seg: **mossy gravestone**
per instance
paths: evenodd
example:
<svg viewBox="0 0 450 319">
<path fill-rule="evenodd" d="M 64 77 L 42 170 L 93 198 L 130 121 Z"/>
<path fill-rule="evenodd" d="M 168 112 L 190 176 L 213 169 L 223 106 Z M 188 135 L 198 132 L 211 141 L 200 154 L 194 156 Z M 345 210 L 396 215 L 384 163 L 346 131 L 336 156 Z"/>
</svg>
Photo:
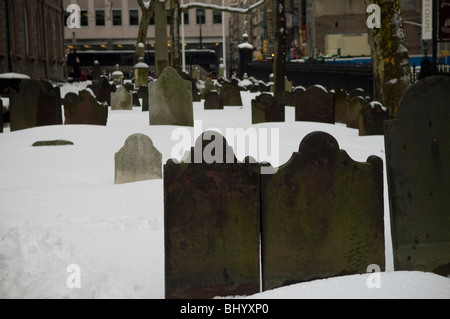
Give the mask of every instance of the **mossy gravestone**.
<svg viewBox="0 0 450 319">
<path fill-rule="evenodd" d="M 349 100 L 346 117 L 347 117 L 346 123 L 347 127 L 357 129 L 359 129 L 359 120 L 360 112 L 366 107 L 368 103 L 367 100 L 362 97 L 358 96 L 353 96 L 355 97 L 349 97 Z"/>
<path fill-rule="evenodd" d="M 318 86 L 309 87 L 305 92 L 295 92 L 296 100 L 295 106 L 296 110 L 295 121 L 309 121 L 335 124 L 335 94 L 328 92 L 325 88 Z"/>
<path fill-rule="evenodd" d="M 55 89 L 48 83 L 30 79 L 23 79 L 20 84 L 20 88 L 19 92 L 11 92 L 10 97 L 10 105 L 9 109 L 10 113 L 10 124 L 11 132 L 14 131 L 40 126 L 53 125 L 62 125 L 62 115 L 60 101 L 59 87 Z"/>
<path fill-rule="evenodd" d="M 260 214 L 259 168 L 257 164 L 238 163 L 232 150 L 228 146 L 225 139 L 219 134 L 214 132 L 205 132 L 197 141 L 196 145 L 186 159 L 189 163 L 169 160 L 164 168 L 165 246 L 165 288 L 166 298 L 212 298 L 216 296 L 247 295 L 256 293 L 260 291 L 259 254 Z"/>
<path fill-rule="evenodd" d="M 285 122 L 285 103 L 277 103 L 276 99 L 271 94 L 263 93 L 252 100 L 252 124 L 255 124 L 269 122 Z"/>
<path fill-rule="evenodd" d="M 121 85 L 117 89 L 116 87 L 116 91 L 111 93 L 111 109 L 114 110 L 132 110 L 133 106 L 133 93 L 129 91 L 128 91 L 126 87 Z"/>
<path fill-rule="evenodd" d="M 403 97 L 399 107 L 397 118 L 385 122 L 385 139 L 388 180 L 391 210 L 391 225 L 393 241 L 395 270 L 411 270 L 432 272 L 446 276 L 450 275 L 450 198 L 449 194 L 450 186 L 450 78 L 442 76 L 433 76 L 421 80 L 411 87 Z"/>
<path fill-rule="evenodd" d="M 152 141 L 148 136 L 141 134 L 134 134 L 127 138 L 123 147 L 115 155 L 115 184 L 121 184 L 147 180 L 160 179 L 162 178 L 162 155 L 154 146 Z"/>
<path fill-rule="evenodd" d="M 89 91 L 85 90 L 79 92 L 79 94 L 69 93 L 65 95 L 64 102 L 64 107 L 65 123 L 66 125 L 73 124 L 106 125 L 108 116 L 108 107 L 104 104 L 99 103 L 92 95 Z"/>
<path fill-rule="evenodd" d="M 383 188 L 383 161 L 377 157 L 370 157 L 366 163 L 354 162 L 345 151 L 339 149 L 338 143 L 331 135 L 321 132 L 314 132 L 305 137 L 300 145 L 299 152 L 292 155 L 291 159 L 274 174 L 261 176 L 261 204 L 263 289 L 267 290 L 295 283 L 335 276 L 366 273 L 367 267 L 372 264 L 377 264 L 383 269 L 385 264 Z"/>
<path fill-rule="evenodd" d="M 222 85 L 220 93 L 222 97 L 224 104 L 224 106 L 243 106 L 242 100 L 237 80 L 233 78 L 231 81 L 224 81 Z"/>
<path fill-rule="evenodd" d="M 149 83 L 149 107 L 150 125 L 169 125 L 190 126 L 194 126 L 193 113 L 193 106 L 191 82 L 186 80 L 183 80 L 174 68 L 170 67 L 166 67 L 160 76 L 157 80 Z"/>
</svg>

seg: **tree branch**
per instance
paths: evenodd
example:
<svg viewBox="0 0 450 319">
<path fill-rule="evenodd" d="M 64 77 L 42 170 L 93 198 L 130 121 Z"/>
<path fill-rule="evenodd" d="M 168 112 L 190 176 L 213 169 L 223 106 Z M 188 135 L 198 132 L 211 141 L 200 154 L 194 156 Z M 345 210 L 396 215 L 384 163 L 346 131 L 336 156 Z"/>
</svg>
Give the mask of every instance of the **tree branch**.
<svg viewBox="0 0 450 319">
<path fill-rule="evenodd" d="M 212 4 L 208 4 L 196 2 L 188 3 L 181 6 L 180 7 L 183 12 L 194 8 L 200 8 L 220 11 L 232 13 L 243 14 L 247 14 L 251 12 L 252 10 L 257 8 L 265 3 L 265 0 L 261 0 L 250 6 L 247 8 L 237 8 L 221 6 Z"/>
</svg>

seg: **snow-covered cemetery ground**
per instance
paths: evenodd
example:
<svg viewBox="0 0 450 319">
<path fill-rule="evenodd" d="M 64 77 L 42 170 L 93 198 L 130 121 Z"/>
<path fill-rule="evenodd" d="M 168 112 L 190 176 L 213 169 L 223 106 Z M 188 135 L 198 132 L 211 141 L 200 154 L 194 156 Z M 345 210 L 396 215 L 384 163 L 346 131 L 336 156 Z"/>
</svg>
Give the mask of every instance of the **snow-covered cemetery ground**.
<svg viewBox="0 0 450 319">
<path fill-rule="evenodd" d="M 173 147 L 178 141 L 172 139 L 173 126 L 149 126 L 149 112 L 142 112 L 141 107 L 134 107 L 132 111 L 109 111 L 107 126 L 69 125 L 39 127 L 11 132 L 7 123 L 0 140 L 0 298 L 139 298 L 164 299 L 164 226 L 163 179 L 114 185 L 114 155 L 123 145 L 128 136 L 138 132 L 149 136 L 163 156 L 163 164 L 170 158 Z M 338 277 L 297 284 L 245 297 L 262 299 L 345 298 L 450 298 L 450 279 L 430 273 L 394 271 L 386 177 L 385 172 L 385 222 L 386 270 L 375 279 L 372 273 Z M 195 128 L 185 128 L 192 133 L 192 145 L 197 135 L 212 127 L 225 132 L 227 128 L 279 128 L 279 165 L 287 162 L 305 136 L 315 130 L 331 133 L 354 160 L 364 162 L 372 155 L 385 159 L 383 136 L 360 137 L 357 129 L 349 129 L 343 124 L 323 124 L 308 122 L 295 122 L 294 107 L 286 107 L 286 122 L 251 125 L 251 101 L 258 93 L 242 92 L 243 107 L 227 107 L 223 110 L 203 110 L 203 101 L 194 103 Z M 70 140 L 75 145 L 55 147 L 31 147 L 35 141 L 58 140 Z M 80 287 L 69 287 L 70 265 L 78 265 L 81 275 Z M 62 85 L 61 96 L 84 89 L 88 83 Z"/>
</svg>

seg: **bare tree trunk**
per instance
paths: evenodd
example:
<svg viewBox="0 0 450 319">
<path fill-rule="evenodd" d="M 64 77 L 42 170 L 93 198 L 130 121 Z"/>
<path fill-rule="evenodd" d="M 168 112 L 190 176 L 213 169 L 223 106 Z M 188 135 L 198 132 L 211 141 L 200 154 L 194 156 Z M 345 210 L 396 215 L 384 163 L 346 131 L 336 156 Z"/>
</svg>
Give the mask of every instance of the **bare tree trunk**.
<svg viewBox="0 0 450 319">
<path fill-rule="evenodd" d="M 368 28 L 369 40 L 371 48 L 374 83 L 374 99 L 380 100 L 389 110 L 389 115 L 391 119 L 396 117 L 400 101 L 404 94 L 411 84 L 411 73 L 409 57 L 404 31 L 404 27 L 400 0 L 365 0 L 366 5 L 375 4 L 381 8 L 381 28 Z"/>
<path fill-rule="evenodd" d="M 181 17 L 180 0 L 170 0 L 170 9 L 171 13 L 170 28 L 170 38 L 169 40 L 171 45 L 170 48 L 170 64 L 180 75 L 182 71 L 182 66 L 181 49 L 182 51 L 181 42 L 180 30 L 181 22 Z"/>
<path fill-rule="evenodd" d="M 272 9 L 273 19 L 275 22 L 275 55 L 273 64 L 274 84 L 274 95 L 277 101 L 280 102 L 282 98 L 282 93 L 285 89 L 285 81 L 284 81 L 286 62 L 286 52 L 287 48 L 286 39 L 287 41 L 286 34 L 285 7 L 285 0 L 273 0 L 273 7 Z"/>
<path fill-rule="evenodd" d="M 143 0 L 138 0 L 138 3 L 140 7 L 142 12 L 142 16 L 139 27 L 137 39 L 136 44 L 136 48 L 139 43 L 141 43 L 145 44 L 147 39 L 147 35 L 148 27 L 150 20 L 153 15 L 156 0 L 150 1 L 148 8 L 145 5 Z M 138 61 L 138 57 L 137 50 L 134 57 L 134 63 L 135 65 Z"/>
<path fill-rule="evenodd" d="M 167 29 L 167 19 L 165 6 L 165 2 L 161 2 L 158 0 L 152 0 L 156 2 L 155 9 L 155 74 L 158 78 L 165 68 L 169 65 L 168 50 L 167 46 L 168 44 Z"/>
</svg>

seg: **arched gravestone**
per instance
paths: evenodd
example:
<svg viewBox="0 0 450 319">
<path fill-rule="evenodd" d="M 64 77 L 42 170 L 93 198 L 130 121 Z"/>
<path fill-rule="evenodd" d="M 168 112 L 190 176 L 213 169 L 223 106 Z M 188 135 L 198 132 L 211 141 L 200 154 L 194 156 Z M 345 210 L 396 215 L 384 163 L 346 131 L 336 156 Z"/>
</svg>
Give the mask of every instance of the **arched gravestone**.
<svg viewBox="0 0 450 319">
<path fill-rule="evenodd" d="M 133 106 L 133 93 L 128 90 L 125 86 L 120 85 L 116 89 L 116 91 L 111 93 L 111 110 L 132 110 Z"/>
<path fill-rule="evenodd" d="M 78 95 L 74 93 L 67 93 L 64 99 L 64 103 L 65 125 L 74 124 L 105 125 L 103 126 L 107 126 L 108 111 L 108 107 L 105 105 L 98 102 L 92 95 L 89 91 L 84 90 L 80 91 Z"/>
<path fill-rule="evenodd" d="M 285 103 L 278 103 L 272 94 L 263 93 L 258 96 L 251 101 L 252 107 L 252 124 L 264 123 L 269 122 L 285 122 Z"/>
<path fill-rule="evenodd" d="M 60 91 L 59 87 L 55 88 L 49 83 L 32 79 L 25 79 L 20 82 L 20 88 L 19 92 L 11 92 L 10 97 L 10 124 L 11 132 L 38 126 L 55 125 L 62 125 L 62 117 L 60 95 Z"/>
<path fill-rule="evenodd" d="M 308 88 L 305 92 L 297 91 L 295 92 L 296 98 L 295 106 L 296 110 L 295 121 L 309 121 L 335 124 L 335 94 L 329 92 L 324 88 L 320 86 L 313 86 Z"/>
<path fill-rule="evenodd" d="M 165 246 L 165 290 L 166 298 L 212 298 L 216 296 L 245 295 L 260 292 L 259 252 L 260 220 L 260 178 L 258 164 L 238 163 L 232 150 L 221 135 L 215 132 L 205 132 L 198 140 L 186 158 L 187 162 L 177 163 L 170 159 L 164 167 Z M 213 154 L 214 159 L 210 156 L 202 158 L 202 154 Z"/>
<path fill-rule="evenodd" d="M 450 275 L 450 198 L 449 194 L 450 186 L 450 78 L 442 76 L 433 76 L 421 80 L 411 87 L 403 97 L 399 107 L 397 118 L 385 122 L 385 137 L 387 166 L 391 211 L 391 224 L 394 252 L 395 270 L 407 270 L 428 271 L 446 276 Z"/>
<path fill-rule="evenodd" d="M 263 289 L 267 290 L 295 283 L 336 276 L 366 273 L 367 267 L 372 264 L 376 264 L 385 269 L 383 178 L 383 162 L 379 157 L 371 156 L 366 163 L 354 162 L 345 151 L 339 149 L 338 143 L 331 135 L 321 132 L 314 132 L 305 137 L 300 145 L 298 153 L 294 153 L 289 161 L 274 174 L 261 176 L 261 203 Z"/>
<path fill-rule="evenodd" d="M 370 102 L 360 111 L 359 118 L 359 136 L 376 135 L 384 135 L 384 121 L 388 120 L 389 118 L 388 110 L 379 102 Z"/>
</svg>

